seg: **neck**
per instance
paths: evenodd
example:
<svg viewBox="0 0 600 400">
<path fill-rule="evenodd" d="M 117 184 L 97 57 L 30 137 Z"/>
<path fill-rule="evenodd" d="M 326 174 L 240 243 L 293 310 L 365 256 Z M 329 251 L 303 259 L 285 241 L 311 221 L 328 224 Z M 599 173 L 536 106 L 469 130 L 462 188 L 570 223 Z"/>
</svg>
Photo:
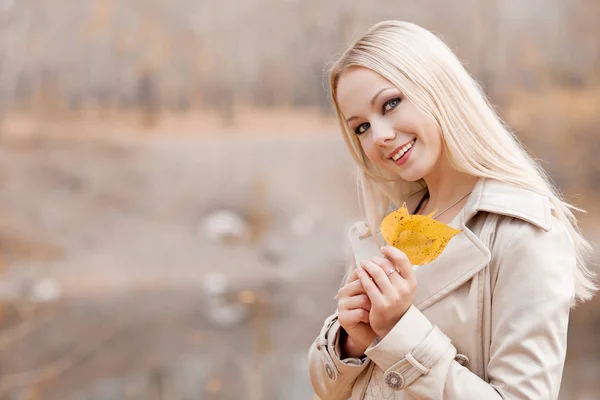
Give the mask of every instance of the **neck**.
<svg viewBox="0 0 600 400">
<path fill-rule="evenodd" d="M 430 212 L 437 209 L 441 211 L 460 199 L 473 190 L 478 178 L 459 171 L 452 167 L 446 157 L 442 156 L 431 173 L 423 178 L 428 188 L 429 198 L 425 208 Z M 464 203 L 465 197 L 457 206 Z"/>
</svg>

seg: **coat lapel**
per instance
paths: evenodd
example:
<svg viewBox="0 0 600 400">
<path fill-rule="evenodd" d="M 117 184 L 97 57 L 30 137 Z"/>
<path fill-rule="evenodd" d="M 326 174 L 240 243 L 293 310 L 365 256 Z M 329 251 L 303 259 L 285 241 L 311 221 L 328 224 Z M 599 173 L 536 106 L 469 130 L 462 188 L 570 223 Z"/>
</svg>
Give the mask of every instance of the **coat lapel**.
<svg viewBox="0 0 600 400">
<path fill-rule="evenodd" d="M 414 296 L 413 303 L 416 307 L 422 310 L 430 306 L 467 281 L 488 264 L 491 258 L 489 250 L 473 232 L 467 228 L 461 215 L 459 219 L 459 225 L 462 232 L 453 238 L 439 257 L 435 260 L 425 265 L 416 267 L 415 273 L 419 282 Z M 356 267 L 363 260 L 367 260 L 374 256 L 382 256 L 378 246 L 371 236 L 361 238 L 361 227 L 359 222 L 352 227 L 350 237 Z M 379 232 L 377 234 L 380 243 L 385 243 Z"/>
<path fill-rule="evenodd" d="M 417 267 L 415 272 L 417 277 L 418 285 L 414 296 L 413 303 L 421 311 L 438 301 L 470 279 L 487 265 L 491 258 L 490 251 L 472 231 L 467 228 L 461 216 L 460 221 L 461 232 L 451 240 L 440 256 L 430 263 Z"/>
<path fill-rule="evenodd" d="M 478 212 L 482 211 L 519 218 L 545 230 L 549 230 L 551 225 L 551 205 L 547 197 L 519 187 L 498 181 L 480 178 L 457 219 L 458 227 L 462 232 L 453 238 L 439 257 L 430 263 L 416 268 L 418 283 L 413 303 L 418 309 L 423 310 L 435 303 L 466 282 L 488 265 L 491 259 L 490 251 L 477 235 L 468 227 L 471 220 Z M 359 222 L 350 229 L 350 238 L 356 266 L 363 260 L 367 260 L 376 255 L 380 257 L 379 245 L 370 235 L 365 235 L 366 227 L 365 222 Z M 412 213 L 426 191 L 424 190 L 407 199 L 407 208 Z M 378 231 L 377 238 L 380 244 L 386 244 Z"/>
</svg>

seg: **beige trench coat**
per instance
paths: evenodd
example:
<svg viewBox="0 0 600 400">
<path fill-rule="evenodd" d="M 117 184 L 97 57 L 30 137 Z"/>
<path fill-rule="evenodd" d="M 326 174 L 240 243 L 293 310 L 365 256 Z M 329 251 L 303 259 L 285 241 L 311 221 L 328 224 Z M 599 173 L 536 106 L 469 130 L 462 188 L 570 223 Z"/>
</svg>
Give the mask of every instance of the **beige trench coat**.
<svg viewBox="0 0 600 400">
<path fill-rule="evenodd" d="M 381 368 L 385 384 L 394 390 L 396 400 L 407 399 L 491 400 L 496 399 L 554 399 L 558 397 L 566 351 L 568 317 L 574 292 L 574 270 L 576 262 L 573 243 L 564 225 L 553 216 L 551 203 L 547 197 L 501 182 L 481 178 L 477 183 L 465 206 L 453 221 L 463 231 L 453 238 L 440 256 L 432 262 L 416 269 L 418 284 L 412 306 L 385 338 L 373 342 L 362 359 L 353 358 L 341 360 L 338 339 L 340 327 L 335 314 L 326 319 L 322 331 L 309 350 L 309 371 L 315 393 L 323 400 L 362 399 L 375 365 Z M 360 223 L 352 228 L 350 234 L 356 263 L 380 253 L 372 237 L 362 237 Z M 406 206 L 412 211 L 420 198 Z"/>
</svg>

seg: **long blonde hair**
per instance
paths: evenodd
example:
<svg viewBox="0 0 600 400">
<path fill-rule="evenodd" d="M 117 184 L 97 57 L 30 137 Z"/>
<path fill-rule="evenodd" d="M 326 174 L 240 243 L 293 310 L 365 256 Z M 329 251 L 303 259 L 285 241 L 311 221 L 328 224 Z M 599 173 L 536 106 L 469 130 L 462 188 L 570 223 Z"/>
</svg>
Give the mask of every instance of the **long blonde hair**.
<svg viewBox="0 0 600 400">
<path fill-rule="evenodd" d="M 393 177 L 370 162 L 364 153 L 356 134 L 352 132 L 340 110 L 337 100 L 337 84 L 342 73 L 351 67 L 364 67 L 376 72 L 400 89 L 404 95 L 427 115 L 433 118 L 441 129 L 445 152 L 450 162 L 457 170 L 474 176 L 495 179 L 529 189 L 549 197 L 556 208 L 557 219 L 565 222 L 576 249 L 577 265 L 575 272 L 575 296 L 573 304 L 590 299 L 596 289 L 592 273 L 585 262 L 591 251 L 591 246 L 581 235 L 573 210 L 583 211 L 568 203 L 563 199 L 543 169 L 524 149 L 514 134 L 502 122 L 478 84 L 470 75 L 450 48 L 434 34 L 415 24 L 402 21 L 383 21 L 371 27 L 366 34 L 345 51 L 330 69 L 330 88 L 333 101 L 346 143 L 359 168 L 358 179 L 360 204 L 370 227 L 377 227 L 392 202 L 400 205 L 409 197 L 425 188 L 424 181 L 409 182 Z"/>
</svg>

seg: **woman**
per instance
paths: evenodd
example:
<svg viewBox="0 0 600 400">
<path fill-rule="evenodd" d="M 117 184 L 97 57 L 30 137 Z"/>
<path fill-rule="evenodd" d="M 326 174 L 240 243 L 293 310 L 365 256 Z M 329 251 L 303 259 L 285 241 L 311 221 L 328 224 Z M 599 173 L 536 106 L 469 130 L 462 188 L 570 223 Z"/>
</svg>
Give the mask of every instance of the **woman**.
<svg viewBox="0 0 600 400">
<path fill-rule="evenodd" d="M 563 201 L 540 166 L 522 148 L 513 134 L 503 125 L 478 86 L 449 48 L 431 32 L 408 22 L 386 21 L 375 25 L 340 57 L 330 70 L 330 86 L 334 105 L 349 149 L 359 168 L 360 200 L 368 222 L 355 224 L 350 234 L 356 263 L 339 291 L 337 312 L 327 319 L 308 356 L 313 389 L 322 400 L 347 399 L 554 399 L 558 396 L 566 351 L 569 310 L 578 302 L 588 300 L 596 289 L 584 262 L 590 246 L 579 233 L 572 206 Z M 386 213 L 405 203 L 411 213 L 428 215 L 463 232 L 455 236 L 437 259 L 423 266 L 412 266 L 402 251 L 384 244 L 378 228 Z"/>
</svg>

